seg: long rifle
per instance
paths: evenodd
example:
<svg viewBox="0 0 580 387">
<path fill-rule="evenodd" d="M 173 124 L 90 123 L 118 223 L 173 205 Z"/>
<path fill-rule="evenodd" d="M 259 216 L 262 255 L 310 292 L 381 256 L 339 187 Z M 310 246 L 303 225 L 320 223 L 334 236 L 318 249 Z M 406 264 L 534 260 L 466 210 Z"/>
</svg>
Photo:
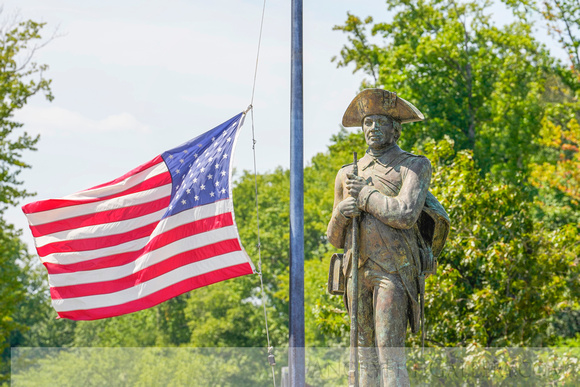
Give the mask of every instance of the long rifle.
<svg viewBox="0 0 580 387">
<path fill-rule="evenodd" d="M 351 316 L 350 339 L 350 353 L 349 376 L 349 386 L 354 387 L 359 387 L 359 376 L 358 345 L 358 272 L 359 254 L 358 250 L 359 232 L 359 221 L 358 216 L 352 218 L 352 240 L 351 251 L 352 255 L 351 260 L 352 289 L 351 296 Z M 358 176 L 357 153 L 353 151 L 353 175 Z"/>
</svg>

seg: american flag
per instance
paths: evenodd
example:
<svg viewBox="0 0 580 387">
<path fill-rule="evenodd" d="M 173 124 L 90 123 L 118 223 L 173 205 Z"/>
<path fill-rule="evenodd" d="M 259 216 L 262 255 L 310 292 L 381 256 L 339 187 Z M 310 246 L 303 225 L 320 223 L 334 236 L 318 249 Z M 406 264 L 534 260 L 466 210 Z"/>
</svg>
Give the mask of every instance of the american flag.
<svg viewBox="0 0 580 387">
<path fill-rule="evenodd" d="M 166 152 L 115 180 L 59 199 L 42 200 L 22 206 L 28 219 L 38 254 L 48 272 L 52 304 L 60 317 L 76 320 L 92 320 L 116 316 L 145 309 L 196 288 L 254 272 L 254 266 L 241 244 L 234 217 L 231 184 L 231 158 L 245 113 L 241 113 L 226 122 L 182 145 Z"/>
</svg>

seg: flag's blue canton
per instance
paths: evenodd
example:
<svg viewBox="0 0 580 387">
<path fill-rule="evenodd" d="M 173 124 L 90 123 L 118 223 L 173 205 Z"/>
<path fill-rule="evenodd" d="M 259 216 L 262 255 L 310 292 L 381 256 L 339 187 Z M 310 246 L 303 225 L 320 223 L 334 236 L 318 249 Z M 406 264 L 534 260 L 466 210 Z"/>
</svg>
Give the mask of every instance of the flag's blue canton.
<svg viewBox="0 0 580 387">
<path fill-rule="evenodd" d="M 190 141 L 178 147 L 163 153 L 162 156 L 172 176 L 172 192 L 170 204 L 164 218 L 194 207 L 229 198 L 230 191 L 229 178 L 229 170 L 235 138 L 243 115 L 242 113 L 222 124 Z"/>
</svg>

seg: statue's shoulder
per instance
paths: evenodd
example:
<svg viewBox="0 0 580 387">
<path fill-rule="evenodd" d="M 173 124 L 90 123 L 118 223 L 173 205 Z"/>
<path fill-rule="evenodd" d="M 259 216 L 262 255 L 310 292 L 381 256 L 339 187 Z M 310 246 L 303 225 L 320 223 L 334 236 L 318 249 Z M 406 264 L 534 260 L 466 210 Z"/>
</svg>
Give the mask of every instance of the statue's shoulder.
<svg viewBox="0 0 580 387">
<path fill-rule="evenodd" d="M 401 150 L 401 154 L 403 159 L 403 162 L 406 162 L 410 164 L 416 164 L 428 166 L 430 167 L 431 165 L 430 161 L 427 157 L 423 155 L 419 155 L 409 152 Z"/>
<path fill-rule="evenodd" d="M 337 178 L 341 180 L 342 180 L 346 179 L 346 175 L 349 173 L 352 173 L 354 168 L 354 163 L 350 163 L 342 166 L 339 170 L 337 174 Z"/>
<path fill-rule="evenodd" d="M 426 156 L 414 154 L 414 153 L 406 151 L 401 149 L 400 152 L 402 154 L 411 158 L 422 158 L 428 160 Z"/>
<path fill-rule="evenodd" d="M 339 174 L 343 174 L 352 173 L 354 168 L 354 162 L 352 163 L 346 164 L 341 167 L 339 171 Z M 358 165 L 359 170 L 362 166 L 363 167 L 369 163 L 372 159 L 366 152 L 364 156 L 359 159 L 358 159 L 357 163 Z"/>
</svg>

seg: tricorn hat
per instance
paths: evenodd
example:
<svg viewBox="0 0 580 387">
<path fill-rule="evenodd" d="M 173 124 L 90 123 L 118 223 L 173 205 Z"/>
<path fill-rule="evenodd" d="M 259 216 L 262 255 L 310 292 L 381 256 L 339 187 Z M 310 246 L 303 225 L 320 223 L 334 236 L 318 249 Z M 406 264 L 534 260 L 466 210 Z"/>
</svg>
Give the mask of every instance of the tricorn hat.
<svg viewBox="0 0 580 387">
<path fill-rule="evenodd" d="M 381 89 L 365 89 L 354 98 L 347 109 L 343 117 L 342 124 L 345 127 L 360 127 L 364 117 L 370 115 L 386 115 L 401 123 L 407 123 L 425 120 L 423 114 L 413 105 L 409 102 L 397 96 L 396 93 Z"/>
</svg>

